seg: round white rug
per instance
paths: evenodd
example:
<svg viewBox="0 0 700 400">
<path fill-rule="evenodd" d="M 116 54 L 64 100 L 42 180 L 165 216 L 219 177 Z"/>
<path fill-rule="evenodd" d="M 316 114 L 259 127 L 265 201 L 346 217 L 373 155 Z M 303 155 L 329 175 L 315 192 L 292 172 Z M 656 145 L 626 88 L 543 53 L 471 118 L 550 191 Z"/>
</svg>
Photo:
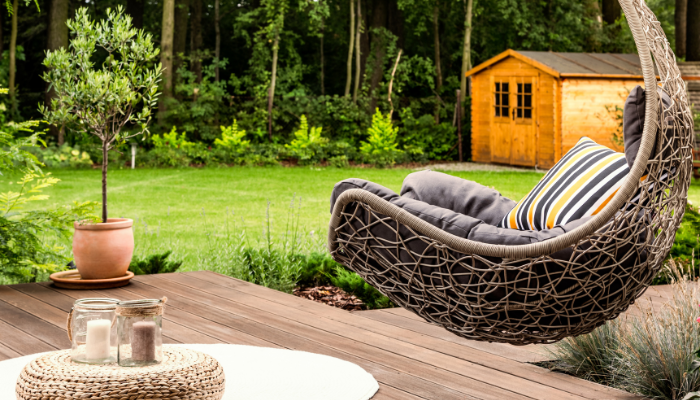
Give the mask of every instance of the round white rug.
<svg viewBox="0 0 700 400">
<path fill-rule="evenodd" d="M 224 369 L 226 377 L 226 390 L 223 400 L 302 400 L 324 400 L 328 399 L 341 400 L 369 400 L 380 388 L 373 376 L 357 365 L 349 362 L 328 356 L 298 351 L 238 345 L 218 344 L 187 344 L 182 346 L 208 354 L 217 359 Z M 15 384 L 21 370 L 29 362 L 39 355 L 35 354 L 0 362 L 0 399 L 15 399 Z"/>
</svg>

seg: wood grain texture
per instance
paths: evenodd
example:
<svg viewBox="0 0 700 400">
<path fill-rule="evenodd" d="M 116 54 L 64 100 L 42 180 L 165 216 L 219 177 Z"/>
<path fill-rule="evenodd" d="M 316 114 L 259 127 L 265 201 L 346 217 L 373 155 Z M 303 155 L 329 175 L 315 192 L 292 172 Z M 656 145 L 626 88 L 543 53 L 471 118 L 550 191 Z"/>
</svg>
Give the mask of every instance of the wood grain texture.
<svg viewBox="0 0 700 400">
<path fill-rule="evenodd" d="M 307 351 L 344 359 L 362 366 L 380 382 L 380 390 L 373 399 L 484 399 L 635 399 L 633 395 L 534 366 L 528 362 L 546 359 L 538 346 L 517 347 L 508 345 L 468 341 L 427 323 L 406 310 L 396 309 L 351 313 L 210 272 L 199 272 L 138 276 L 126 287 L 105 290 L 83 291 L 60 289 L 48 283 L 0 286 L 0 360 L 69 346 L 63 327 L 66 315 L 75 299 L 89 297 L 112 297 L 126 300 L 168 296 L 164 327 L 167 343 L 232 343 Z M 669 295 L 664 291 L 650 290 L 649 294 L 656 302 Z"/>
</svg>

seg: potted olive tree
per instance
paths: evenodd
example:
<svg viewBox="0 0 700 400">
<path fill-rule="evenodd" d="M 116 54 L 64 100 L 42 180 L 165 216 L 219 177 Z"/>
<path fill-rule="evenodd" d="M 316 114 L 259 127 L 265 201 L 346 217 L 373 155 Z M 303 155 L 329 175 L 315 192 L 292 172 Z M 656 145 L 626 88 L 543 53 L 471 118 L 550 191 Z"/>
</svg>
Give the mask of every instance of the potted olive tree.
<svg viewBox="0 0 700 400">
<path fill-rule="evenodd" d="M 100 139 L 102 148 L 102 222 L 95 224 L 76 223 L 73 244 L 74 260 L 83 279 L 99 279 L 121 277 L 126 273 L 133 254 L 134 243 L 132 227 L 133 221 L 129 219 L 108 218 L 107 185 L 108 155 L 110 150 L 127 139 L 145 133 L 159 94 L 158 89 L 162 69 L 160 64 L 155 64 L 159 51 L 154 46 L 151 35 L 133 28 L 130 17 L 119 7 L 116 11 L 108 10 L 107 19 L 99 22 L 92 21 L 86 8 L 78 9 L 73 20 L 66 21 L 72 37 L 68 50 L 63 48 L 56 51 L 47 51 L 44 64 L 47 69 L 43 77 L 54 91 L 54 96 L 49 107 L 39 107 L 47 122 L 59 126 L 66 125 L 93 135 Z"/>
</svg>

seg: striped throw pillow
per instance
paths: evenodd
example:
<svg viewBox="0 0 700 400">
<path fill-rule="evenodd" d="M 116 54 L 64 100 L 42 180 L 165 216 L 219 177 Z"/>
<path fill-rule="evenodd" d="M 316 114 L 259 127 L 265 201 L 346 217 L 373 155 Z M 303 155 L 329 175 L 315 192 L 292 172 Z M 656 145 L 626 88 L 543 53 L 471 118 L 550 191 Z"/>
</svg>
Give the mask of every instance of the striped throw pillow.
<svg viewBox="0 0 700 400">
<path fill-rule="evenodd" d="M 610 201 L 621 186 L 629 170 L 624 154 L 616 152 L 584 136 L 543 178 L 534 189 L 513 208 L 500 222 L 499 227 L 523 230 L 539 230 L 550 229 L 557 225 L 562 225 L 581 218 L 597 214 Z"/>
</svg>

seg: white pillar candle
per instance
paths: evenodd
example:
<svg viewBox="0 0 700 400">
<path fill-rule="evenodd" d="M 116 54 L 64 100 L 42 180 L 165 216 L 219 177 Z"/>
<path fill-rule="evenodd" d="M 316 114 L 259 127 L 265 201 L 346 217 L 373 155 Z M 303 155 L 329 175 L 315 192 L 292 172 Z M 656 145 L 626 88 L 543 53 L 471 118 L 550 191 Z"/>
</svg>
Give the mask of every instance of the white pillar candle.
<svg viewBox="0 0 700 400">
<path fill-rule="evenodd" d="M 87 322 L 86 353 L 86 358 L 88 361 L 93 360 L 104 360 L 110 358 L 111 321 L 106 319 L 99 319 L 97 320 L 91 320 Z"/>
</svg>

